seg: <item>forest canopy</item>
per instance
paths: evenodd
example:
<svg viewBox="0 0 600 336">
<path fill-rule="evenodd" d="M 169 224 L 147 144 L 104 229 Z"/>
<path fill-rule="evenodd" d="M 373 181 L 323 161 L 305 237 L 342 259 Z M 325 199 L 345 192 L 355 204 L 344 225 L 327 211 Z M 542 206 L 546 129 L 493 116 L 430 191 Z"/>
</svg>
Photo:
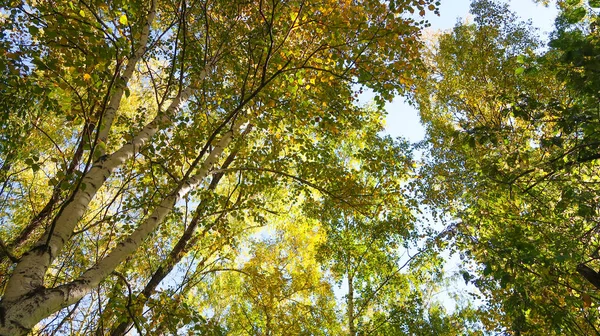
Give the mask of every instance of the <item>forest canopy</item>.
<svg viewBox="0 0 600 336">
<path fill-rule="evenodd" d="M 427 35 L 427 15 L 440 15 L 440 1 L 215 0 L 79 1 L 0 0 L 0 335 L 493 335 L 600 335 L 599 173 L 600 141 L 598 0 L 545 2 L 560 10 L 548 45 L 502 1 L 478 0 L 471 2 L 472 21 L 460 21 L 450 30 Z M 386 102 L 398 96 L 406 96 L 419 111 L 427 135 L 418 145 L 384 135 Z M 459 254 L 463 262 L 455 275 L 444 270 L 449 254 Z M 367 90 L 375 95 L 372 104 L 358 102 Z M 452 294 L 465 285 L 470 295 Z"/>
</svg>

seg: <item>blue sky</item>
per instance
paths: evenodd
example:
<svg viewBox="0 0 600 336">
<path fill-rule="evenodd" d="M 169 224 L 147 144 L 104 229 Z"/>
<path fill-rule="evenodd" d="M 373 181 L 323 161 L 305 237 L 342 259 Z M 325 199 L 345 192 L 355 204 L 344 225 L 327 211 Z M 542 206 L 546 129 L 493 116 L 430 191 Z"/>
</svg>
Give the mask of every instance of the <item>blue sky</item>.
<svg viewBox="0 0 600 336">
<path fill-rule="evenodd" d="M 386 133 L 394 137 L 401 136 L 406 138 L 413 143 L 424 139 L 424 128 L 421 126 L 418 114 L 416 110 L 404 102 L 404 98 L 398 96 L 394 101 L 386 105 L 388 116 L 386 124 Z M 504 2 L 509 4 L 512 10 L 525 20 L 531 19 L 533 26 L 539 28 L 542 36 L 547 36 L 552 30 L 553 25 L 557 12 L 556 8 L 552 5 L 547 7 L 534 3 L 533 0 L 505 0 Z M 449 30 L 460 20 L 469 19 L 469 13 L 470 0 L 441 0 L 440 17 L 432 14 L 426 17 L 432 25 L 431 30 Z"/>
</svg>

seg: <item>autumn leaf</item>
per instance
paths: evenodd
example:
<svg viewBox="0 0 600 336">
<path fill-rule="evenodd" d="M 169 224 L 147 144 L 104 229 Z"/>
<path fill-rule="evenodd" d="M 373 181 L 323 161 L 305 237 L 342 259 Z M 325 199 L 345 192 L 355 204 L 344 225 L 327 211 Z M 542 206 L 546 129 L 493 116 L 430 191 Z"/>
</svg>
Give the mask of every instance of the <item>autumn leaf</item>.
<svg viewBox="0 0 600 336">
<path fill-rule="evenodd" d="M 584 308 L 588 308 L 591 307 L 592 302 L 591 297 L 589 294 L 585 293 L 581 294 L 584 305 Z"/>
</svg>

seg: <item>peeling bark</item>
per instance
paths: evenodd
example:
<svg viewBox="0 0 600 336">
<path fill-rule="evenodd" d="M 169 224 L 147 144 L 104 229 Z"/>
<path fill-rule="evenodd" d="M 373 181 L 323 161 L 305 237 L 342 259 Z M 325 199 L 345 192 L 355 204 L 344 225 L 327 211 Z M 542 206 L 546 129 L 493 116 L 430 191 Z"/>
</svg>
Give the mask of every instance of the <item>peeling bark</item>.
<svg viewBox="0 0 600 336">
<path fill-rule="evenodd" d="M 52 289 L 47 289 L 42 287 L 15 300 L 11 301 L 3 299 L 0 309 L 0 335 L 5 336 L 14 336 L 25 335 L 30 332 L 39 321 L 55 312 L 76 302 L 92 289 L 88 284 L 75 281 Z"/>
</svg>

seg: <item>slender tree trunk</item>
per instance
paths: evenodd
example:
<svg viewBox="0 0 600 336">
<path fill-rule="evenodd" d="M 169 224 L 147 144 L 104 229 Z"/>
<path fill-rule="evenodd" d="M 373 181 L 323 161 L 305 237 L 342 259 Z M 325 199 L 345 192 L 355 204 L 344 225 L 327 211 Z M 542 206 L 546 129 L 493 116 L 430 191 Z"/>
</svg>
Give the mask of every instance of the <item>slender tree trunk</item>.
<svg viewBox="0 0 600 336">
<path fill-rule="evenodd" d="M 97 137 L 97 144 L 106 144 L 111 127 L 119 107 L 122 98 L 129 82 L 132 77 L 137 65 L 147 50 L 151 27 L 156 15 L 157 0 L 152 0 L 146 21 L 143 27 L 137 49 L 134 52 L 129 59 L 123 73 L 120 77 L 116 84 L 116 88 L 102 116 L 102 119 L 99 131 Z M 105 154 L 105 146 L 99 146 L 100 156 Z"/>
<path fill-rule="evenodd" d="M 50 198 L 44 207 L 19 234 L 18 236 L 9 243 L 8 248 L 11 251 L 20 247 L 23 246 L 33 232 L 42 226 L 42 224 L 46 222 L 53 211 L 56 207 L 64 198 L 61 198 L 61 191 L 60 184 L 64 181 L 60 180 L 54 188 Z M 94 126 L 91 122 L 86 124 L 82 132 L 81 139 L 77 147 L 69 165 L 64 173 L 68 176 L 72 175 L 83 156 L 84 151 L 84 147 L 88 140 Z M 0 262 L 5 262 L 4 256 L 0 256 Z"/>
<path fill-rule="evenodd" d="M 200 220 L 204 214 L 206 200 L 202 200 L 198 206 L 192 219 L 183 234 L 178 241 L 167 257 L 154 273 L 149 281 L 138 296 L 136 302 L 136 308 L 135 315 L 139 314 L 150 296 L 155 293 L 156 288 L 181 260 L 186 255 L 190 248 L 194 243 L 193 235 L 201 221 Z M 131 327 L 133 323 L 132 319 L 128 316 L 126 321 L 122 322 L 111 331 L 110 335 L 113 336 L 125 335 Z M 220 173 L 214 176 L 207 190 L 215 190 L 224 174 Z M 237 150 L 230 154 L 222 165 L 220 170 L 227 169 L 237 154 Z M 204 235 L 214 224 L 207 226 L 203 231 Z"/>
<path fill-rule="evenodd" d="M 347 283 L 348 287 L 347 306 L 348 324 L 349 336 L 356 336 L 355 324 L 354 307 L 354 293 L 353 282 L 353 278 L 348 272 Z"/>
<path fill-rule="evenodd" d="M 101 123 L 95 145 L 99 143 L 104 144 L 106 143 L 113 121 L 120 106 L 121 101 L 129 82 L 132 77 L 137 65 L 147 50 L 150 33 L 150 29 L 156 14 L 156 8 L 157 0 L 152 0 L 147 18 L 142 30 L 138 47 L 128 61 L 125 69 L 117 82 L 116 87 L 105 110 L 101 114 Z M 51 198 L 44 207 L 8 246 L 9 249 L 17 248 L 24 244 L 32 232 L 41 226 L 54 209 L 60 197 L 60 182 L 54 189 Z M 74 170 L 79 163 L 83 154 L 83 146 L 86 141 L 85 136 L 92 130 L 88 129 L 91 124 L 87 123 L 84 129 L 82 139 L 64 176 L 69 176 Z M 99 155 L 104 155 L 106 146 L 105 145 L 97 147 Z M 1 262 L 6 261 L 2 256 Z"/>
</svg>

